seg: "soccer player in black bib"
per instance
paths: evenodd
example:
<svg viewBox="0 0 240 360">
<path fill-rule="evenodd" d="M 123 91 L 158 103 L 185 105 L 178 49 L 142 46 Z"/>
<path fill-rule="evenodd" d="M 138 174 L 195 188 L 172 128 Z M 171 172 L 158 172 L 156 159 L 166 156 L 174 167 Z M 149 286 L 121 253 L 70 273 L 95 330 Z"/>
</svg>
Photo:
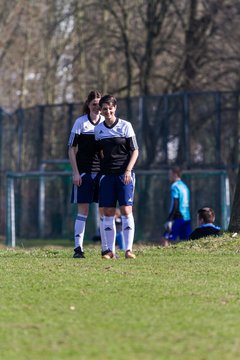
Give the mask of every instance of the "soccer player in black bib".
<svg viewBox="0 0 240 360">
<path fill-rule="evenodd" d="M 71 132 L 68 143 L 69 149 L 68 153 L 73 172 L 73 183 L 71 201 L 73 203 L 78 204 L 78 213 L 75 221 L 75 225 L 74 229 L 75 233 L 75 245 L 73 257 L 76 258 L 84 258 L 83 241 L 85 230 L 85 225 L 89 210 L 89 203 L 98 202 L 98 192 L 100 163 L 100 156 L 94 134 L 94 129 L 97 124 L 103 122 L 104 118 L 100 114 L 100 110 L 99 103 L 101 96 L 100 92 L 96 91 L 90 91 L 84 105 L 83 112 L 84 115 L 76 119 Z M 100 234 L 102 224 L 100 220 Z M 101 216 L 101 208 L 100 211 Z"/>
<path fill-rule="evenodd" d="M 117 201 L 121 212 L 123 233 L 125 245 L 125 257 L 132 259 L 136 257 L 132 251 L 134 237 L 135 225 L 132 210 L 135 186 L 135 176 L 133 168 L 138 157 L 138 147 L 135 134 L 131 123 L 125 120 L 116 117 L 117 102 L 115 97 L 110 95 L 106 95 L 101 98 L 99 105 L 101 109 L 101 114 L 104 116 L 105 120 L 96 126 L 94 130 L 96 139 L 99 144 L 99 148 L 102 156 L 101 163 L 101 173 L 99 195 L 99 206 L 103 208 L 104 217 L 103 218 L 103 230 L 104 242 L 102 238 L 102 257 L 108 259 L 115 258 L 115 243 L 116 233 L 115 216 Z"/>
</svg>

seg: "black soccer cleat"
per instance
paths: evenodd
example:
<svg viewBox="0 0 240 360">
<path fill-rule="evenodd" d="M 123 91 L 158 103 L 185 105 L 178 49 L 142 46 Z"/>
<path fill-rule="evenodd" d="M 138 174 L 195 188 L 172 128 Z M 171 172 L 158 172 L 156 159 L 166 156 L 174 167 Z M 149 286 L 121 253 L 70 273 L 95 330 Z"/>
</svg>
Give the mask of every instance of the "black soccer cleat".
<svg viewBox="0 0 240 360">
<path fill-rule="evenodd" d="M 80 246 L 78 246 L 78 247 L 74 249 L 73 259 L 74 258 L 85 258 L 84 252 L 82 250 Z"/>
<path fill-rule="evenodd" d="M 104 251 L 103 250 L 101 254 L 103 259 L 110 259 L 114 258 L 114 256 L 113 252 L 109 249 L 108 249 Z"/>
</svg>

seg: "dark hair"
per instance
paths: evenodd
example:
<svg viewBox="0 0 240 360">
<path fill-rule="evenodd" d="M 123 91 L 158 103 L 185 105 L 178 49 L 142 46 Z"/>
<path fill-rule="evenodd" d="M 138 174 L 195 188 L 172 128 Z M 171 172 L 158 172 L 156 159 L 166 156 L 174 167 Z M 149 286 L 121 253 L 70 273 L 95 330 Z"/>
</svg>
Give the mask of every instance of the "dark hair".
<svg viewBox="0 0 240 360">
<path fill-rule="evenodd" d="M 173 174 L 176 174 L 180 179 L 181 176 L 181 172 L 182 174 L 181 168 L 179 166 L 175 166 L 170 169 L 171 170 Z"/>
<path fill-rule="evenodd" d="M 88 114 L 89 116 L 90 112 L 89 105 L 91 101 L 97 98 L 98 99 L 102 98 L 101 97 L 101 93 L 100 92 L 96 90 L 91 90 L 93 91 L 90 91 L 86 100 L 83 106 L 83 114 Z"/>
<path fill-rule="evenodd" d="M 111 105 L 116 106 L 117 105 L 117 101 L 115 97 L 111 95 L 105 95 L 100 99 L 99 106 L 102 107 L 104 103 L 108 103 L 106 104 Z"/>
<path fill-rule="evenodd" d="M 198 210 L 198 216 L 200 220 L 201 218 L 204 222 L 205 223 L 213 223 L 215 220 L 215 214 L 213 210 L 214 209 L 212 209 L 208 207 L 205 207 Z"/>
</svg>

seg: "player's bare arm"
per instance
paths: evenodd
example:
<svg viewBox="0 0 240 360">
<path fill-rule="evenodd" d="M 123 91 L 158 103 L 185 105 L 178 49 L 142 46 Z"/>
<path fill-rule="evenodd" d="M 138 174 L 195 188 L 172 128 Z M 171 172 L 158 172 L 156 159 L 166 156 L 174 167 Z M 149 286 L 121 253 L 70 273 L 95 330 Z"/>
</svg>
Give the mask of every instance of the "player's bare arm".
<svg viewBox="0 0 240 360">
<path fill-rule="evenodd" d="M 131 179 L 131 172 L 135 164 L 138 157 L 139 153 L 138 149 L 135 149 L 132 153 L 129 163 L 126 170 L 124 174 L 124 183 L 126 184 L 130 183 Z"/>
<path fill-rule="evenodd" d="M 73 184 L 79 186 L 81 185 L 82 181 L 81 177 L 79 173 L 77 165 L 76 158 L 77 147 L 71 147 L 70 145 L 68 152 L 70 163 L 72 167 L 73 173 Z"/>
</svg>

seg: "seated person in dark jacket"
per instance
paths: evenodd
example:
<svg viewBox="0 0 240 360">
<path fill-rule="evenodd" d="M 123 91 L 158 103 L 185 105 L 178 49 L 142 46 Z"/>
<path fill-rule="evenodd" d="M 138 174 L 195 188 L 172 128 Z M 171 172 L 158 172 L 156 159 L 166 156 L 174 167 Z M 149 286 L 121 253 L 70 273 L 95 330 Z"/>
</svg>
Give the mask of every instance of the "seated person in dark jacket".
<svg viewBox="0 0 240 360">
<path fill-rule="evenodd" d="M 219 236 L 220 234 L 220 227 L 214 225 L 215 217 L 215 215 L 213 209 L 206 207 L 205 207 L 198 210 L 198 224 L 199 226 L 191 233 L 189 238 L 190 240 L 194 240 L 205 237 L 210 236 Z"/>
</svg>

